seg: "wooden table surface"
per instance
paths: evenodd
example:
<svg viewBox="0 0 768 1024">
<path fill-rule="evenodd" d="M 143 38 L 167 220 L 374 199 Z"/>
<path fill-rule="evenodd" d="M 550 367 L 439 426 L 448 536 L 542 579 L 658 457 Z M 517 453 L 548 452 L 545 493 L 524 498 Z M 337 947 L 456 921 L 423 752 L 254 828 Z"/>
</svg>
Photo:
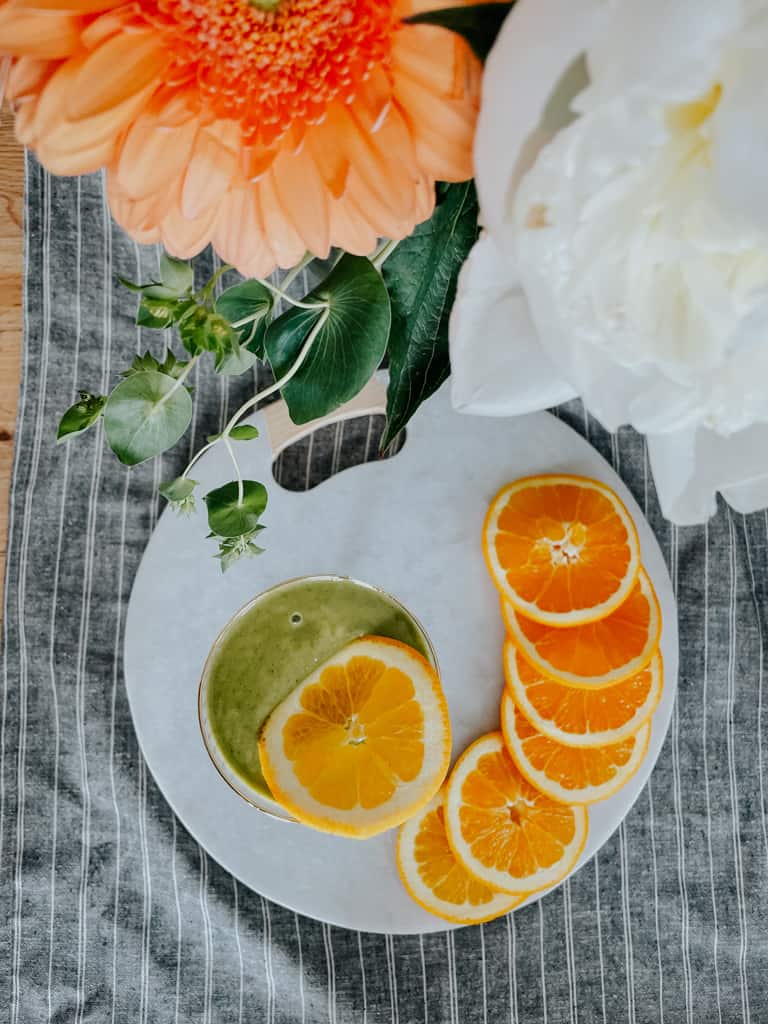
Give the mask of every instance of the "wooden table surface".
<svg viewBox="0 0 768 1024">
<path fill-rule="evenodd" d="M 23 205 L 23 154 L 12 133 L 12 118 L 6 106 L 0 110 L 0 599 L 4 585 L 8 519 L 8 495 L 12 465 L 13 443 L 18 396 L 22 334 L 22 271 L 23 249 L 22 227 Z M 0 600 L 0 618 L 2 618 L 2 604 Z"/>
</svg>

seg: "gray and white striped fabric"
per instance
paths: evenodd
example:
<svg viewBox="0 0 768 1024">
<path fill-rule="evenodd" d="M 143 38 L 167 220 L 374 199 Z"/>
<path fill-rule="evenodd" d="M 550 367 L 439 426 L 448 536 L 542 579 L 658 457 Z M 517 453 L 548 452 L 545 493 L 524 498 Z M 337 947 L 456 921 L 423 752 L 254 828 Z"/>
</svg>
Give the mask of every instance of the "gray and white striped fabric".
<svg viewBox="0 0 768 1024">
<path fill-rule="evenodd" d="M 157 464 L 126 471 L 106 452 L 98 431 L 70 447 L 54 445 L 55 424 L 78 384 L 104 391 L 133 351 L 158 341 L 133 326 L 134 299 L 114 277 L 147 278 L 156 267 L 157 252 L 136 247 L 109 220 L 99 179 L 53 180 L 28 159 L 24 367 L 13 480 L 4 644 L 0 793 L 0 1004 L 13 1022 L 284 1022 L 374 1024 L 541 1022 L 705 1024 L 768 1020 L 768 830 L 766 826 L 763 686 L 768 600 L 768 518 L 763 513 L 744 518 L 722 505 L 708 527 L 675 529 L 660 517 L 642 439 L 629 430 L 610 437 L 574 403 L 558 411 L 614 464 L 645 509 L 667 555 L 680 606 L 681 672 L 677 710 L 656 771 L 631 814 L 599 855 L 558 891 L 506 919 L 446 935 L 387 937 L 348 932 L 299 917 L 240 885 L 204 853 L 170 811 L 145 768 L 133 733 L 121 675 L 122 630 L 132 579 L 159 509 L 153 487 L 173 473 L 205 434 L 216 430 L 253 382 L 229 384 L 201 371 L 196 378 L 194 435 Z M 368 422 L 329 430 L 283 458 L 282 478 L 301 488 L 376 451 L 378 424 Z"/>
</svg>

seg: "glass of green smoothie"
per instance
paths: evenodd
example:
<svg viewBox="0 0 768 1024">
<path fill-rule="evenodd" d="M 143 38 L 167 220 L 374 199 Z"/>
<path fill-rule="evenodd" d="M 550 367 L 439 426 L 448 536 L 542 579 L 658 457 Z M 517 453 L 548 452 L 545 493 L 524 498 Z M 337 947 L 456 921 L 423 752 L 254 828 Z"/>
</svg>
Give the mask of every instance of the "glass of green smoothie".
<svg viewBox="0 0 768 1024">
<path fill-rule="evenodd" d="M 236 793 L 255 807 L 286 820 L 293 820 L 272 798 L 261 772 L 257 742 L 261 727 L 274 707 L 317 667 L 355 639 L 368 635 L 392 638 L 414 647 L 437 669 L 436 656 L 426 632 L 415 617 L 398 600 L 374 586 L 341 576 L 322 575 L 297 578 L 277 585 L 256 596 L 235 614 L 215 640 L 205 664 L 199 689 L 198 708 L 203 743 L 216 769 Z"/>
</svg>

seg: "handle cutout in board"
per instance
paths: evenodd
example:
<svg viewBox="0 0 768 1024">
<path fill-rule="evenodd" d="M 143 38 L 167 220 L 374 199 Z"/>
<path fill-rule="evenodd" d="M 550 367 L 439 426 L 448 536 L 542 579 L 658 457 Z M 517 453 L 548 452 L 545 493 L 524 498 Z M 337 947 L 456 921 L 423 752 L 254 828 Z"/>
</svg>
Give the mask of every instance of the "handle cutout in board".
<svg viewBox="0 0 768 1024">
<path fill-rule="evenodd" d="M 297 441 L 308 436 L 321 427 L 332 425 L 342 421 L 369 415 L 385 415 L 386 409 L 387 373 L 376 373 L 358 395 L 326 416 L 305 424 L 294 424 L 290 418 L 286 404 L 282 399 L 260 410 L 264 420 L 273 460 L 277 458 L 284 450 Z"/>
</svg>

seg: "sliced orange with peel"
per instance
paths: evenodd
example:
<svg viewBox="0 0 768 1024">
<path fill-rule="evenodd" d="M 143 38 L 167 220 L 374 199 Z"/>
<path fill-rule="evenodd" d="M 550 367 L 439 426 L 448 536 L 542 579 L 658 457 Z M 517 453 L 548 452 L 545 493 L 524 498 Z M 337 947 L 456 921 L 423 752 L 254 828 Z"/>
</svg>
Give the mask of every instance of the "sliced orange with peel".
<svg viewBox="0 0 768 1024">
<path fill-rule="evenodd" d="M 448 768 L 451 748 L 450 725 L 446 701 L 436 672 L 420 654 L 403 643 L 379 637 L 366 637 L 352 642 L 308 676 L 272 713 L 266 722 L 258 742 L 263 775 L 275 799 L 302 822 L 323 831 L 364 839 L 400 824 L 428 802 L 440 788 Z"/>
<path fill-rule="evenodd" d="M 502 601 L 502 612 L 509 635 L 526 660 L 540 673 L 565 685 L 596 688 L 609 686 L 627 679 L 643 670 L 659 647 L 662 623 L 659 604 L 652 584 L 645 570 L 641 569 L 637 582 L 626 601 L 608 616 L 596 622 L 563 628 L 547 626 L 522 616 L 508 602 Z"/>
<path fill-rule="evenodd" d="M 616 743 L 634 734 L 652 715 L 659 703 L 663 689 L 663 665 L 661 653 L 657 651 L 644 669 L 624 681 L 599 689 L 567 686 L 546 677 L 528 663 L 508 637 L 504 647 L 504 670 L 508 690 L 519 710 L 539 733 L 567 746 L 590 748 Z"/>
<path fill-rule="evenodd" d="M 550 887 L 563 879 L 575 867 L 586 841 L 589 821 L 583 806 L 568 807 L 550 798 L 530 785 L 518 769 L 506 748 L 501 731 L 482 736 L 466 750 L 453 769 L 447 787 L 444 806 L 448 840 L 458 860 L 471 875 L 490 887 L 505 892 L 526 894 Z"/>
<path fill-rule="evenodd" d="M 504 487 L 491 502 L 483 529 L 483 550 L 491 576 L 503 597 L 517 612 L 534 621 L 553 626 L 574 626 L 603 618 L 623 603 L 633 588 L 640 566 L 640 548 L 636 527 L 627 509 L 611 488 L 597 480 L 572 475 L 554 474 L 522 478 Z"/>
<path fill-rule="evenodd" d="M 446 836 L 444 812 L 444 788 L 424 807 L 402 825 L 398 833 L 396 852 L 398 868 L 402 882 L 411 897 L 424 909 L 445 920 L 460 924 L 476 924 L 491 920 L 509 912 L 523 900 L 524 896 L 497 892 L 468 873 L 457 860 Z"/>
<path fill-rule="evenodd" d="M 502 729 L 506 745 L 517 767 L 530 784 L 552 799 L 567 804 L 591 804 L 608 798 L 621 789 L 638 770 L 647 752 L 651 729 L 650 722 L 643 725 L 638 732 L 617 743 L 600 747 L 574 748 L 558 743 L 536 731 L 516 706 L 509 694 L 505 693 L 502 699 L 501 713 Z"/>
</svg>

